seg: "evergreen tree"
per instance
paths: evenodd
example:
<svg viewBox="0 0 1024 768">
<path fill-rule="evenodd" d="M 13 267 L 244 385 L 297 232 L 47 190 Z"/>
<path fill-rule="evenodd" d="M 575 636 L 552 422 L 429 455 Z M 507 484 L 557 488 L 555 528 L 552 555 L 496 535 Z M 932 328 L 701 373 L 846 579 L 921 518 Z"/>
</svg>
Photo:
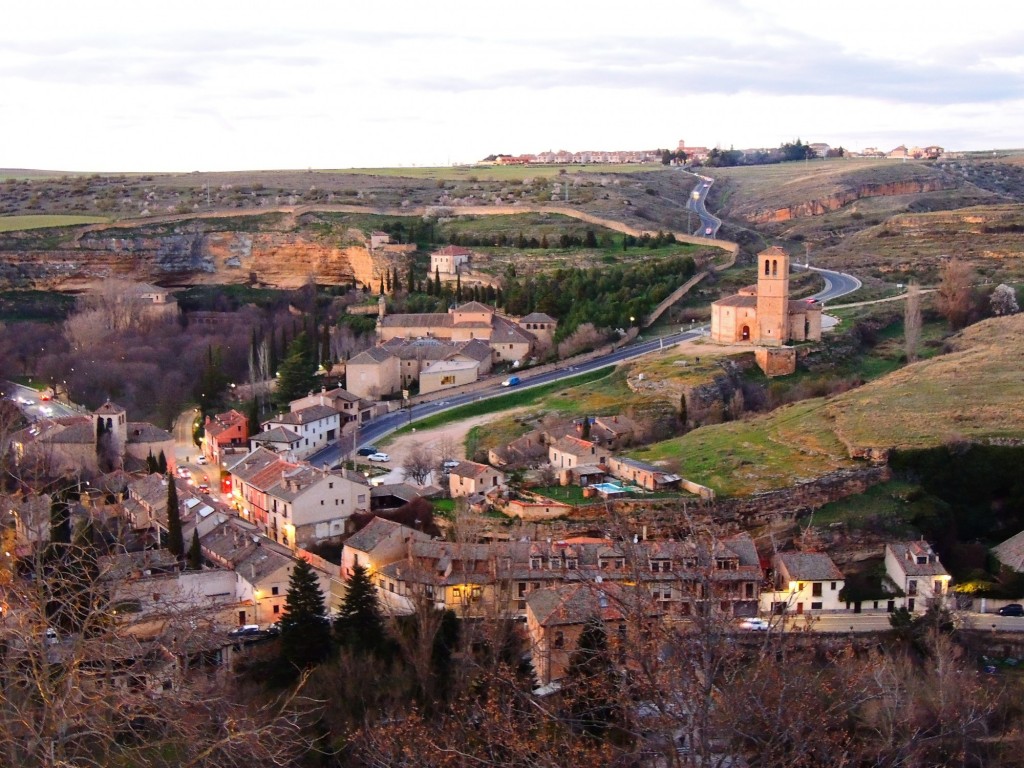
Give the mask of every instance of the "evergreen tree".
<svg viewBox="0 0 1024 768">
<path fill-rule="evenodd" d="M 401 289 L 401 282 L 397 267 L 392 269 L 392 277 L 391 281 L 394 293 L 398 293 Z"/>
<path fill-rule="evenodd" d="M 193 534 L 187 557 L 187 567 L 191 570 L 201 570 L 202 566 L 202 557 L 201 546 L 197 528 L 193 530 Z"/>
<path fill-rule="evenodd" d="M 325 322 L 322 329 L 319 354 L 318 360 L 325 370 L 329 370 L 331 366 L 330 326 Z"/>
<path fill-rule="evenodd" d="M 347 585 L 347 592 L 342 604 L 335 626 L 335 631 L 340 643 L 354 651 L 371 654 L 379 654 L 386 646 L 386 638 L 384 624 L 376 591 L 365 568 L 356 564 Z"/>
<path fill-rule="evenodd" d="M 153 474 L 159 471 L 157 459 L 153 455 L 151 449 L 146 458 L 146 466 L 148 473 Z"/>
<path fill-rule="evenodd" d="M 281 650 L 283 658 L 296 670 L 301 670 L 317 664 L 328 658 L 331 652 L 330 624 L 325 614 L 324 598 L 316 575 L 309 563 L 300 559 L 292 571 L 286 596 L 284 613 L 281 619 Z"/>
<path fill-rule="evenodd" d="M 415 271 L 413 262 L 410 259 L 406 281 L 409 293 L 415 292 L 416 288 Z"/>
<path fill-rule="evenodd" d="M 585 733 L 597 737 L 605 732 L 616 716 L 616 709 L 613 699 L 618 687 L 604 625 L 599 616 L 592 616 L 586 623 L 579 637 L 576 651 L 571 655 L 567 675 L 567 687 L 570 692 L 569 701 L 574 724 Z"/>
<path fill-rule="evenodd" d="M 384 279 L 381 275 L 379 286 L 378 295 L 384 295 L 385 291 Z"/>
<path fill-rule="evenodd" d="M 434 296 L 441 296 L 441 282 L 439 274 L 439 268 L 435 268 L 434 285 Z"/>
<path fill-rule="evenodd" d="M 581 438 L 585 440 L 590 440 L 591 432 L 591 422 L 589 416 L 584 415 L 582 425 Z"/>
<path fill-rule="evenodd" d="M 184 557 L 185 551 L 176 484 L 173 477 L 168 474 L 167 506 L 168 533 L 167 544 L 167 549 L 180 560 Z"/>
<path fill-rule="evenodd" d="M 457 270 L 457 276 L 455 297 L 458 302 L 462 301 L 463 296 L 461 280 L 461 272 Z"/>
<path fill-rule="evenodd" d="M 71 517 L 69 505 L 61 492 L 52 497 L 50 508 L 50 544 L 71 544 Z"/>
<path fill-rule="evenodd" d="M 166 474 L 168 470 L 168 465 L 166 456 L 162 448 L 156 460 L 157 467 L 157 471 L 161 474 Z"/>
<path fill-rule="evenodd" d="M 254 397 L 249 404 L 247 416 L 248 421 L 249 435 L 251 436 L 259 433 L 261 428 L 258 400 Z"/>
<path fill-rule="evenodd" d="M 540 247 L 544 249 L 546 249 L 550 246 L 548 244 L 548 240 L 546 234 L 545 233 L 541 238 L 540 243 Z"/>
<path fill-rule="evenodd" d="M 316 388 L 317 382 L 315 361 L 305 334 L 303 333 L 296 337 L 289 347 L 287 357 L 281 364 L 277 381 L 275 397 L 278 402 L 283 404 L 304 396 Z"/>
</svg>

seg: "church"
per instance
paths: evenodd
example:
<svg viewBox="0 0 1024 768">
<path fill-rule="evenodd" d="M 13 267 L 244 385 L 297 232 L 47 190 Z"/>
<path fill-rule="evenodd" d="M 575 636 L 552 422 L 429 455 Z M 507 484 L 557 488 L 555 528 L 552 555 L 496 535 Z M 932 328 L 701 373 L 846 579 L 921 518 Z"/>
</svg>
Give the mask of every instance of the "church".
<svg viewBox="0 0 1024 768">
<path fill-rule="evenodd" d="M 792 342 L 821 340 L 821 305 L 811 300 L 790 300 L 789 295 L 790 256 L 781 248 L 773 246 L 757 254 L 757 284 L 743 288 L 738 294 L 724 298 L 712 304 L 711 340 L 716 343 L 734 345 L 750 345 L 754 347 L 758 363 L 767 375 L 784 375 L 795 371 L 796 356 L 794 348 L 785 346 Z"/>
</svg>

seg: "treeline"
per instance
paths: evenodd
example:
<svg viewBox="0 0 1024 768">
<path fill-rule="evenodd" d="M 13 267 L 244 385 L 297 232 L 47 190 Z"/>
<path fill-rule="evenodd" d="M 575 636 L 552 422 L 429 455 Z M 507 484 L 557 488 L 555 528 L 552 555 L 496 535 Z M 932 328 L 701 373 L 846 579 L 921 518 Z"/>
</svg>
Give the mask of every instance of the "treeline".
<svg viewBox="0 0 1024 768">
<path fill-rule="evenodd" d="M 728 167 L 742 165 L 754 165 L 771 164 L 813 159 L 817 158 L 817 153 L 812 149 L 810 144 L 805 144 L 799 138 L 792 142 L 784 143 L 777 149 L 746 152 L 734 149 L 723 150 L 717 147 L 710 150 L 707 158 L 702 162 L 694 164 L 710 167 Z M 838 147 L 827 152 L 826 157 L 842 157 L 846 154 L 844 148 Z"/>
<path fill-rule="evenodd" d="M 676 256 L 654 262 L 593 268 L 564 268 L 549 274 L 522 276 L 508 274 L 504 291 L 505 309 L 511 315 L 524 315 L 534 312 L 543 312 L 559 319 L 557 340 L 563 339 L 583 323 L 591 323 L 599 329 L 627 328 L 633 325 L 695 273 L 694 260 L 687 256 Z"/>
</svg>

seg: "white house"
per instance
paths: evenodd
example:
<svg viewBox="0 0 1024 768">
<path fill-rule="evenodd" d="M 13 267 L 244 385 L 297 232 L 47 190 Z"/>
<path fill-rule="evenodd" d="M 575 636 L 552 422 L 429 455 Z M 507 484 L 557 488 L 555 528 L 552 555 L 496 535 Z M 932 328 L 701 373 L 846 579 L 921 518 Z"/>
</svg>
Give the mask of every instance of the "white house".
<svg viewBox="0 0 1024 768">
<path fill-rule="evenodd" d="M 897 607 L 905 607 L 912 612 L 926 609 L 931 603 L 936 602 L 940 605 L 944 603 L 949 593 L 950 576 L 941 563 L 933 548 L 926 542 L 922 540 L 909 542 L 887 543 L 885 549 L 885 564 L 887 576 L 902 590 L 905 596 L 896 598 Z"/>
<path fill-rule="evenodd" d="M 293 454 L 297 459 L 310 454 L 336 440 L 340 436 L 341 415 L 332 407 L 325 405 L 314 405 L 279 415 L 262 423 L 263 430 L 270 431 L 280 428 L 297 435 L 300 439 L 292 447 Z"/>
<path fill-rule="evenodd" d="M 844 585 L 844 576 L 826 553 L 790 552 L 776 554 L 773 560 L 775 579 L 775 590 L 763 592 L 761 598 L 762 610 L 774 613 L 791 613 L 802 614 L 812 611 L 833 611 L 846 609 L 845 604 L 840 601 L 839 594 Z"/>
<path fill-rule="evenodd" d="M 354 512 L 370 510 L 370 489 L 364 476 L 343 469 L 337 472 L 324 471 L 307 465 L 301 465 L 284 471 L 277 483 L 267 489 L 267 535 L 279 543 L 293 548 L 317 541 L 339 537 L 347 531 L 347 523 Z"/>
</svg>

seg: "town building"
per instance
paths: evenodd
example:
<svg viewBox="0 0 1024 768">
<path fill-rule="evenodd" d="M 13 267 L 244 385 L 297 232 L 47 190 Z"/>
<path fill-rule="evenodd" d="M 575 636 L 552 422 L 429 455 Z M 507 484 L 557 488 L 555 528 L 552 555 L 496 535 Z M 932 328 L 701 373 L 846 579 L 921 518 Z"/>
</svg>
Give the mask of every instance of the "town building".
<svg viewBox="0 0 1024 768">
<path fill-rule="evenodd" d="M 949 596 L 950 576 L 941 563 L 933 548 L 926 542 L 921 540 L 905 542 L 887 543 L 885 547 L 885 561 L 886 575 L 898 588 L 902 595 L 895 598 L 896 607 L 903 607 L 912 612 L 922 611 L 931 606 L 944 606 Z"/>
<path fill-rule="evenodd" d="M 339 412 L 333 406 L 323 405 L 313 405 L 286 412 L 262 422 L 263 430 L 267 432 L 279 429 L 296 436 L 300 439 L 296 441 L 288 439 L 289 453 L 293 459 L 299 459 L 309 455 L 331 443 L 340 435 L 341 419 Z M 258 435 L 253 438 L 258 443 L 267 441 L 266 435 L 260 441 Z"/>
<path fill-rule="evenodd" d="M 436 274 L 441 277 L 456 276 L 461 272 L 463 267 L 469 268 L 473 253 L 470 249 L 455 245 L 449 245 L 431 253 L 430 270 L 427 277 L 432 277 Z"/>
<path fill-rule="evenodd" d="M 459 462 L 457 466 L 451 469 L 449 476 L 449 489 L 452 497 L 466 497 L 478 494 L 487 494 L 503 487 L 505 483 L 505 475 L 499 470 L 484 464 L 465 460 Z"/>
<path fill-rule="evenodd" d="M 799 615 L 814 611 L 838 611 L 846 608 L 839 596 L 845 582 L 845 577 L 827 554 L 818 552 L 789 552 L 776 554 L 773 559 L 774 577 L 774 591 L 762 593 L 763 609 L 775 613 L 795 613 Z"/>
<path fill-rule="evenodd" d="M 219 467 L 223 454 L 230 449 L 239 449 L 243 450 L 247 449 L 249 436 L 248 417 L 236 410 L 232 409 L 224 413 L 218 414 L 212 417 L 207 416 L 204 425 L 203 453 L 212 464 Z"/>
</svg>

